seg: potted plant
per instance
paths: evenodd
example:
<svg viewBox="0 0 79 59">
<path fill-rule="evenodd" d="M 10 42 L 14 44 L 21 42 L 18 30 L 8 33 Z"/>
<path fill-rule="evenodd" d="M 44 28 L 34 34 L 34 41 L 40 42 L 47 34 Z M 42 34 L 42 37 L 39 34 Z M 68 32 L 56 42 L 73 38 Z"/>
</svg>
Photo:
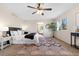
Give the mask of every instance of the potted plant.
<svg viewBox="0 0 79 59">
<path fill-rule="evenodd" d="M 46 24 L 46 26 L 52 33 L 53 38 L 54 37 L 54 33 L 57 29 L 57 24 L 54 22 L 50 22 L 52 23 Z"/>
</svg>

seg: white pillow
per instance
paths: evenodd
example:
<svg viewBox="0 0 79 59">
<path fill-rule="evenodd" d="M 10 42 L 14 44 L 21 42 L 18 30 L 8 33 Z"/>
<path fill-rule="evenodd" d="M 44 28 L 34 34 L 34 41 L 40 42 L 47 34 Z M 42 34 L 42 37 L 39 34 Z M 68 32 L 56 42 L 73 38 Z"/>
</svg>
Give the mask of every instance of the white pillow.
<svg viewBox="0 0 79 59">
<path fill-rule="evenodd" d="M 18 32 L 16 31 L 11 31 L 11 35 L 13 36 L 17 36 L 18 34 Z"/>
<path fill-rule="evenodd" d="M 10 31 L 12 37 L 13 35 L 14 37 L 13 31 Z"/>
<path fill-rule="evenodd" d="M 16 31 L 13 32 L 15 37 L 16 36 L 18 35 L 18 32 Z"/>
<path fill-rule="evenodd" d="M 23 35 L 23 31 L 19 30 L 17 31 L 18 33 L 18 35 Z"/>
</svg>

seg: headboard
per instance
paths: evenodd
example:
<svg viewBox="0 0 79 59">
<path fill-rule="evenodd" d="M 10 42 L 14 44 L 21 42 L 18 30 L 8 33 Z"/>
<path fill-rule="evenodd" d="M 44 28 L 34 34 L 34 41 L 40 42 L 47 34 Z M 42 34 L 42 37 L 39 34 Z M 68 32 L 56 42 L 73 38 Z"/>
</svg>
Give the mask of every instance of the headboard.
<svg viewBox="0 0 79 59">
<path fill-rule="evenodd" d="M 9 27 L 9 31 L 13 31 L 22 30 L 22 28 L 14 27 Z"/>
<path fill-rule="evenodd" d="M 9 34 L 11 37 L 10 31 L 13 31 L 22 30 L 22 28 L 14 27 L 8 27 L 9 29 L 10 30 L 6 33 Z"/>
</svg>

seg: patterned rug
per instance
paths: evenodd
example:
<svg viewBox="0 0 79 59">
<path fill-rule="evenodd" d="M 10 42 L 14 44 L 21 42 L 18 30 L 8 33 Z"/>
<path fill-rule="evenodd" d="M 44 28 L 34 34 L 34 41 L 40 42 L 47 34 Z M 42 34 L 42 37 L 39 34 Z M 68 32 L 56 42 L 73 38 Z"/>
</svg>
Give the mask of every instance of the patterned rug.
<svg viewBox="0 0 79 59">
<path fill-rule="evenodd" d="M 35 45 L 34 44 L 28 45 L 11 45 L 11 46 L 4 49 L 5 50 L 0 50 L 0 55 L 5 56 L 59 56 L 66 55 L 64 56 L 70 55 L 74 55 L 73 52 L 64 47 L 60 42 L 53 38 L 53 39 L 48 38 L 50 39 L 46 38 L 45 38 L 45 40 L 41 40 L 39 44 Z"/>
</svg>

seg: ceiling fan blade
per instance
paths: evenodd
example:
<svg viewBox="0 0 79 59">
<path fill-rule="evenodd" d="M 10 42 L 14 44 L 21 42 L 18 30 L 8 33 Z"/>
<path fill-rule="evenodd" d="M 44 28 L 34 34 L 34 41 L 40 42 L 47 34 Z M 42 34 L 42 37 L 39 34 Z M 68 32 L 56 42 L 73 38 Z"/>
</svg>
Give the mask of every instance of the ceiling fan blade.
<svg viewBox="0 0 79 59">
<path fill-rule="evenodd" d="M 30 8 L 36 9 L 37 8 L 30 6 L 26 6 Z"/>
<path fill-rule="evenodd" d="M 34 14 L 38 12 L 36 12 L 31 13 Z"/>
<path fill-rule="evenodd" d="M 42 10 L 46 10 L 51 11 L 53 9 L 51 8 L 46 8 Z"/>
<path fill-rule="evenodd" d="M 37 8 L 40 8 L 40 3 L 36 4 L 38 5 Z"/>
</svg>

